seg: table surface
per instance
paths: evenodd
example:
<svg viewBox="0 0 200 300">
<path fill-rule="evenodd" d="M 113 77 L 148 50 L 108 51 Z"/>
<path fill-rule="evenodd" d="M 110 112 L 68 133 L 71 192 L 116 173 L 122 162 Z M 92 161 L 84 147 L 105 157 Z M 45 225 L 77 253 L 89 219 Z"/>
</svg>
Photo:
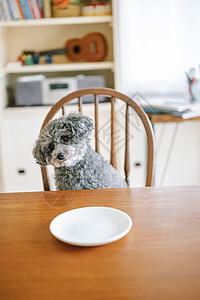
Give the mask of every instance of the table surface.
<svg viewBox="0 0 200 300">
<path fill-rule="evenodd" d="M 182 299 L 200 299 L 200 186 L 161 187 L 124 189 L 44 192 L 0 194 L 1 227 L 0 234 L 0 299 L 27 299 L 25 300 L 38 299 L 99 299 L 103 300 L 112 299 Z M 129 214 L 133 221 L 133 226 L 130 232 L 120 240 L 106 245 L 95 247 L 78 247 L 65 244 L 54 238 L 49 231 L 49 224 L 56 215 L 68 210 L 87 206 L 107 206 L 120 209 Z"/>
</svg>

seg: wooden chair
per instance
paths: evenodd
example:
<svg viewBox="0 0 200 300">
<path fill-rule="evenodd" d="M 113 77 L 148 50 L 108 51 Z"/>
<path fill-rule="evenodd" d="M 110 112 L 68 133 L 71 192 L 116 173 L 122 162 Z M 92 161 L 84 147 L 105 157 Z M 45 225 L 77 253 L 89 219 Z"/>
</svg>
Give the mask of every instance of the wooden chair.
<svg viewBox="0 0 200 300">
<path fill-rule="evenodd" d="M 115 99 L 120 99 L 126 103 L 125 122 L 125 149 L 124 164 L 125 180 L 129 186 L 130 161 L 129 136 L 130 132 L 129 119 L 129 106 L 134 110 L 139 117 L 142 122 L 145 129 L 147 140 L 147 155 L 146 178 L 146 186 L 152 186 L 153 179 L 154 159 L 154 136 L 151 124 L 148 117 L 142 108 L 134 100 L 127 96 L 115 90 L 108 88 L 89 88 L 87 89 L 78 90 L 65 96 L 54 105 L 52 107 L 46 117 L 42 125 L 41 130 L 45 127 L 47 123 L 51 120 L 60 109 L 62 110 L 62 115 L 65 115 L 65 110 L 64 105 L 73 100 L 78 99 L 79 112 L 82 113 L 82 97 L 86 95 L 94 95 L 95 129 L 95 151 L 99 153 L 99 105 L 98 96 L 103 95 L 110 98 L 111 104 L 111 145 L 110 162 L 112 166 L 116 168 L 115 134 Z M 44 189 L 45 191 L 49 191 L 50 187 L 48 179 L 46 167 L 41 167 Z"/>
</svg>

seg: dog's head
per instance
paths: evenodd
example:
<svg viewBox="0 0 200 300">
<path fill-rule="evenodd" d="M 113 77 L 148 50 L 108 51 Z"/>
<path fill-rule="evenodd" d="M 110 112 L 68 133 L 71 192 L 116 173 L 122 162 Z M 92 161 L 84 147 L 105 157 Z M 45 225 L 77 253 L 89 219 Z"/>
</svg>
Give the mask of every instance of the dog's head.
<svg viewBox="0 0 200 300">
<path fill-rule="evenodd" d="M 84 157 L 85 153 L 86 153 L 89 141 L 89 137 L 91 134 L 94 127 L 94 122 L 89 118 L 85 116 L 78 114 L 72 114 L 51 120 L 45 127 L 42 131 L 38 139 L 35 144 L 33 151 L 33 155 L 37 162 L 39 164 L 43 166 L 49 165 L 53 165 L 55 167 L 62 167 L 64 166 L 69 167 L 73 166 Z"/>
</svg>

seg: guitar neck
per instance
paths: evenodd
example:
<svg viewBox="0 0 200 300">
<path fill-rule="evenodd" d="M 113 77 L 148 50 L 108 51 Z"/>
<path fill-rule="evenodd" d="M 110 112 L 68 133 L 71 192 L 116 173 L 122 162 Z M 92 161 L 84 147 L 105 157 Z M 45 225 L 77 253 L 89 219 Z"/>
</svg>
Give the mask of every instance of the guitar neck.
<svg viewBox="0 0 200 300">
<path fill-rule="evenodd" d="M 66 56 L 67 52 L 67 48 L 59 48 L 61 49 L 49 50 L 44 51 L 40 51 L 37 53 L 41 56 L 47 56 L 50 55 L 48 56 L 57 55 L 65 54 Z"/>
</svg>

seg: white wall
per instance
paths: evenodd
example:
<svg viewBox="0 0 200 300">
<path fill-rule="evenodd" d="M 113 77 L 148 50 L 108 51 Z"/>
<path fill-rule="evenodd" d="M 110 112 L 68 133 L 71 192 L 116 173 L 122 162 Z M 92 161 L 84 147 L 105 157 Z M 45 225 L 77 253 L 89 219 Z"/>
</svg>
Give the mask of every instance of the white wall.
<svg viewBox="0 0 200 300">
<path fill-rule="evenodd" d="M 200 50 L 200 0 L 118 0 L 119 8 L 119 42 L 120 64 L 121 68 L 120 77 L 121 77 L 120 86 L 121 91 L 131 96 L 136 92 L 141 92 L 144 96 L 150 93 L 159 95 L 174 94 L 172 95 L 188 94 L 188 87 L 185 74 L 191 67 L 195 67 L 199 78 Z M 155 185 L 162 185 L 200 184 L 200 137 L 199 133 L 200 129 L 200 122 L 192 122 L 177 124 L 173 123 L 167 124 L 155 124 L 156 151 Z"/>
<path fill-rule="evenodd" d="M 139 89 L 141 92 L 151 90 L 162 93 L 169 92 L 184 92 L 186 88 L 184 84 L 185 78 L 185 71 L 194 66 L 198 69 L 200 61 L 200 0 L 119 0 L 119 16 L 121 67 L 121 87 L 124 92 L 132 92 Z"/>
</svg>

